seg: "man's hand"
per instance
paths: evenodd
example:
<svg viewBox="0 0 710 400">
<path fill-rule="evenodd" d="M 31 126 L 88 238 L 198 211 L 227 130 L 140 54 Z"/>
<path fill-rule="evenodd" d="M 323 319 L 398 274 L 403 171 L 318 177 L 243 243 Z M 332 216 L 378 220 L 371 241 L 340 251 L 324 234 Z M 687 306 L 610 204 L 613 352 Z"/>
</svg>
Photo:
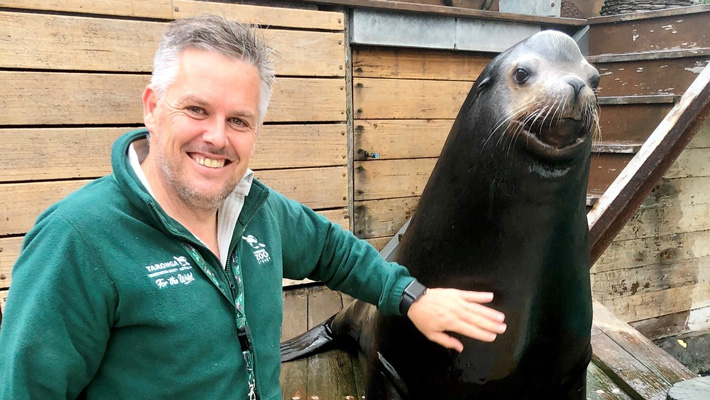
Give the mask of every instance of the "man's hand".
<svg viewBox="0 0 710 400">
<path fill-rule="evenodd" d="M 481 304 L 493 301 L 493 293 L 485 292 L 464 291 L 455 289 L 428 289 L 424 295 L 412 304 L 408 311 L 407 315 L 414 324 L 428 339 L 445 347 L 453 349 L 459 352 L 463 352 L 463 344 L 457 339 L 444 332 L 454 332 L 475 339 L 486 342 L 491 342 L 506 330 L 506 326 L 503 322 L 505 317 L 502 313 Z"/>
</svg>

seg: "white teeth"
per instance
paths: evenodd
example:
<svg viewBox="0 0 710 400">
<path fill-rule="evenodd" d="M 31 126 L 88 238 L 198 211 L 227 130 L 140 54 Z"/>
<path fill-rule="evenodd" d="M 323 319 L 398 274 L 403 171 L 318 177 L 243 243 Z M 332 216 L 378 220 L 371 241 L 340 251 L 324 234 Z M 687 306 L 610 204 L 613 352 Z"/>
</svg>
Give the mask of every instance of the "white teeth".
<svg viewBox="0 0 710 400">
<path fill-rule="evenodd" d="M 194 160 L 199 164 L 210 168 L 220 168 L 224 166 L 225 162 L 225 160 L 215 160 L 200 156 L 195 156 Z"/>
</svg>

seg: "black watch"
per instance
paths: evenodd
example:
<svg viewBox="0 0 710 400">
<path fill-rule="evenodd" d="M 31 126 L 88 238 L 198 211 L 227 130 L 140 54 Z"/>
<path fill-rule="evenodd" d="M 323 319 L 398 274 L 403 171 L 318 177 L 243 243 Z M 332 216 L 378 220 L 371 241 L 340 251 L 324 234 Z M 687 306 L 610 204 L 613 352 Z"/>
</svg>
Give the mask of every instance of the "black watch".
<svg viewBox="0 0 710 400">
<path fill-rule="evenodd" d="M 399 309 L 402 314 L 406 316 L 409 309 L 412 304 L 420 298 L 426 293 L 427 288 L 415 279 L 404 289 L 402 297 L 400 303 Z"/>
</svg>

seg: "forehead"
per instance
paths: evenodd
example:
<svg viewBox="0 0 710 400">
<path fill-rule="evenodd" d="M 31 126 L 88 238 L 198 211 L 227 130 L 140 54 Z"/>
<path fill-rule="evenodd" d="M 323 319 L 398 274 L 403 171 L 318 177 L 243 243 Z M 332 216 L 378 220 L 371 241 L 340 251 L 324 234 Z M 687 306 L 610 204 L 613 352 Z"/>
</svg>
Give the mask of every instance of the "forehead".
<svg viewBox="0 0 710 400">
<path fill-rule="evenodd" d="M 258 103 L 260 84 L 260 76 L 257 68 L 249 63 L 240 59 L 230 58 L 214 52 L 194 49 L 187 49 L 182 52 L 179 59 L 177 75 L 172 85 L 168 88 L 168 92 L 175 96 L 184 97 L 199 98 L 208 102 L 218 101 L 244 103 L 246 105 Z"/>
</svg>

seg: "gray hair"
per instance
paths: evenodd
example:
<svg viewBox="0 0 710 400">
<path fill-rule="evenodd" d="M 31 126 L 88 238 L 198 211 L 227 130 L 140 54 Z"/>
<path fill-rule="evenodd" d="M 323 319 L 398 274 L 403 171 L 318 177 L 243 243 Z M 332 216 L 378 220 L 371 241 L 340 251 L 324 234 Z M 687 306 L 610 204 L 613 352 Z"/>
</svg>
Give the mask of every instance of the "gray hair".
<svg viewBox="0 0 710 400">
<path fill-rule="evenodd" d="M 169 86 L 175 81 L 179 68 L 179 59 L 182 52 L 187 49 L 195 49 L 214 52 L 228 58 L 242 60 L 257 68 L 260 78 L 259 109 L 259 123 L 263 122 L 272 93 L 272 86 L 275 79 L 275 74 L 271 55 L 274 51 L 257 32 L 256 27 L 228 20 L 220 16 L 207 15 L 203 16 L 174 21 L 164 35 L 154 57 L 151 85 L 158 99 L 162 99 Z"/>
</svg>

